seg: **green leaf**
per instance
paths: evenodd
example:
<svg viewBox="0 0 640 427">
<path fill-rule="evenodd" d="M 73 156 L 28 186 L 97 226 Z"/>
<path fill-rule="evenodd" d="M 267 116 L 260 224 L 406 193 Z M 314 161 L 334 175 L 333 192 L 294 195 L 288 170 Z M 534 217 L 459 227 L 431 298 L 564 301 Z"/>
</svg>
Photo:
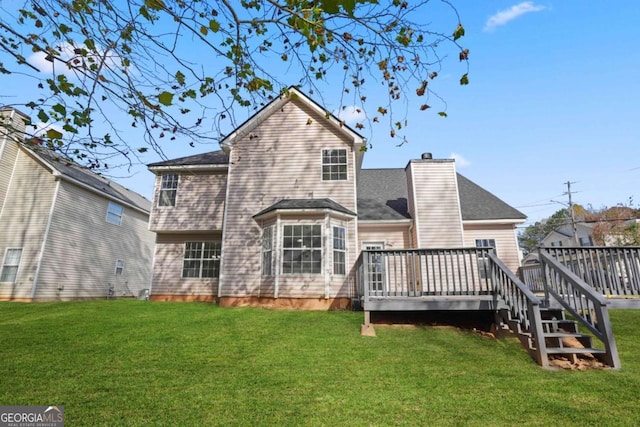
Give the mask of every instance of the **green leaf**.
<svg viewBox="0 0 640 427">
<path fill-rule="evenodd" d="M 468 74 L 465 73 L 461 78 L 460 80 L 460 84 L 463 85 L 468 85 L 469 83 Z"/>
<path fill-rule="evenodd" d="M 63 105 L 59 104 L 56 104 L 52 106 L 52 110 L 58 113 L 63 116 L 66 116 L 66 109 Z"/>
<path fill-rule="evenodd" d="M 201 26 L 200 29 L 200 33 L 205 36 L 207 36 L 208 32 L 208 28 L 204 26 Z"/>
<path fill-rule="evenodd" d="M 40 110 L 37 116 L 43 123 L 47 123 L 49 121 L 49 117 L 44 110 Z"/>
<path fill-rule="evenodd" d="M 213 32 L 215 33 L 219 31 L 220 27 L 220 24 L 215 20 L 210 20 L 209 23 L 209 29 Z"/>
<path fill-rule="evenodd" d="M 158 95 L 158 100 L 162 105 L 169 106 L 173 103 L 172 102 L 174 96 L 173 94 L 166 91 L 164 91 Z"/>
<path fill-rule="evenodd" d="M 454 41 L 457 40 L 465 35 L 465 31 L 463 26 L 461 25 L 463 24 L 458 24 L 458 26 L 454 32 L 453 35 Z"/>
<path fill-rule="evenodd" d="M 58 139 L 62 138 L 63 134 L 60 132 L 54 129 L 48 129 L 46 132 L 46 137 L 50 139 Z"/>
<path fill-rule="evenodd" d="M 175 76 L 176 80 L 177 81 L 179 85 L 184 86 L 185 84 L 185 75 L 180 71 L 178 71 Z"/>
<path fill-rule="evenodd" d="M 157 11 L 161 10 L 165 8 L 165 5 L 163 0 L 145 0 L 145 6 L 152 10 L 156 10 Z"/>
<path fill-rule="evenodd" d="M 443 111 L 439 111 L 441 112 L 438 112 L 438 115 L 442 117 L 446 117 L 445 118 L 447 117 L 447 113 Z"/>
</svg>

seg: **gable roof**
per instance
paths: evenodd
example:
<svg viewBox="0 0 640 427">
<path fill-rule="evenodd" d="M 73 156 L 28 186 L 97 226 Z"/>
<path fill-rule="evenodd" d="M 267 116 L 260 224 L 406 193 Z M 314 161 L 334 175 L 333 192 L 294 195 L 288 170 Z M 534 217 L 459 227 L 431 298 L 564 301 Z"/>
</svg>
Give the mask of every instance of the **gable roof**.
<svg viewBox="0 0 640 427">
<path fill-rule="evenodd" d="M 41 146 L 26 143 L 21 145 L 22 148 L 32 154 L 52 170 L 56 174 L 69 181 L 86 187 L 107 197 L 121 202 L 149 214 L 151 207 L 151 202 L 141 195 L 130 190 L 88 169 Z"/>
<path fill-rule="evenodd" d="M 283 199 L 257 213 L 254 217 L 258 217 L 270 212 L 278 210 L 299 210 L 303 209 L 308 210 L 322 210 L 327 209 L 352 216 L 356 216 L 356 214 L 338 203 L 328 198 L 322 199 Z"/>
<path fill-rule="evenodd" d="M 249 133 L 275 112 L 280 109 L 288 102 L 299 101 L 314 111 L 320 116 L 326 118 L 328 123 L 332 125 L 337 130 L 353 141 L 354 144 L 361 145 L 366 142 L 366 138 L 347 125 L 341 120 L 294 86 L 290 86 L 281 95 L 270 102 L 255 114 L 239 126 L 229 135 L 224 138 L 220 143 L 223 150 L 233 145 L 234 141 L 241 138 Z"/>
<path fill-rule="evenodd" d="M 358 219 L 363 220 L 396 220 L 410 218 L 407 202 L 407 183 L 404 169 L 362 169 L 358 178 Z M 525 215 L 478 185 L 461 175 L 457 174 L 462 219 L 467 221 L 478 220 L 520 220 L 527 219 Z"/>
</svg>

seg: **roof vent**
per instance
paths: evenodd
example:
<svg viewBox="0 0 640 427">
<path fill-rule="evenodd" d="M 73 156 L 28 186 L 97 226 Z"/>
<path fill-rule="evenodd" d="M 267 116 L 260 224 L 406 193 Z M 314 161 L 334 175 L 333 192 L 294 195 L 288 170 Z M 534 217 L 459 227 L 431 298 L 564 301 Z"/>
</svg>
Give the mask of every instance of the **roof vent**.
<svg viewBox="0 0 640 427">
<path fill-rule="evenodd" d="M 421 155 L 422 160 L 429 160 L 433 159 L 432 153 L 426 152 Z"/>
</svg>

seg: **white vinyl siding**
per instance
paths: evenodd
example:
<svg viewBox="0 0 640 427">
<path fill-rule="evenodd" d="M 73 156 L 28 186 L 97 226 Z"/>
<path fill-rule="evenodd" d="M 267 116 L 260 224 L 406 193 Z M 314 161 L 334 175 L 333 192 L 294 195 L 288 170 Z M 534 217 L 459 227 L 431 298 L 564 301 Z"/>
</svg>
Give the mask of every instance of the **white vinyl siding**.
<svg viewBox="0 0 640 427">
<path fill-rule="evenodd" d="M 179 179 L 179 174 L 167 173 L 161 175 L 161 185 L 159 197 L 159 206 L 175 206 L 176 202 Z"/>
<path fill-rule="evenodd" d="M 515 272 L 519 266 L 520 262 L 520 253 L 514 224 L 465 224 L 464 227 L 465 246 L 470 246 L 477 247 L 476 241 L 484 243 L 492 243 L 492 247 L 496 248 L 496 253 L 509 269 Z"/>
<path fill-rule="evenodd" d="M 15 283 L 22 253 L 22 248 L 8 248 L 5 253 L 2 268 L 0 272 L 0 282 L 4 282 Z"/>
<path fill-rule="evenodd" d="M 116 225 L 121 225 L 124 209 L 124 207 L 116 203 L 112 202 L 108 202 L 108 206 L 106 218 L 106 222 Z"/>
</svg>

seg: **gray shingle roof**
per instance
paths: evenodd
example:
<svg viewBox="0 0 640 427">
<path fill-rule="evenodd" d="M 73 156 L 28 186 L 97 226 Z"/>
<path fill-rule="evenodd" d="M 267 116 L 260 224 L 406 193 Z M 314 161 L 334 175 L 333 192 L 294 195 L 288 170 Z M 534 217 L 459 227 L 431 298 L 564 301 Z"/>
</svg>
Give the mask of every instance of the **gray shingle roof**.
<svg viewBox="0 0 640 427">
<path fill-rule="evenodd" d="M 90 170 L 43 147 L 30 144 L 24 144 L 23 148 L 35 154 L 46 162 L 62 175 L 77 181 L 111 197 L 136 207 L 150 213 L 151 206 L 151 202 L 141 195 L 130 190 Z"/>
<path fill-rule="evenodd" d="M 358 185 L 358 219 L 363 220 L 395 220 L 409 218 L 407 202 L 407 186 L 405 169 L 362 169 L 359 176 Z M 524 219 L 525 215 L 507 204 L 491 193 L 461 175 L 457 174 L 462 220 Z"/>
<path fill-rule="evenodd" d="M 202 165 L 227 165 L 230 157 L 221 150 L 214 151 L 185 157 L 168 160 L 166 161 L 149 164 L 148 167 L 175 166 Z"/>
<path fill-rule="evenodd" d="M 285 199 L 281 200 L 259 212 L 254 217 L 260 216 L 272 211 L 279 210 L 313 209 L 329 209 L 350 215 L 356 216 L 356 214 L 334 201 L 326 198 L 324 199 Z"/>
</svg>

